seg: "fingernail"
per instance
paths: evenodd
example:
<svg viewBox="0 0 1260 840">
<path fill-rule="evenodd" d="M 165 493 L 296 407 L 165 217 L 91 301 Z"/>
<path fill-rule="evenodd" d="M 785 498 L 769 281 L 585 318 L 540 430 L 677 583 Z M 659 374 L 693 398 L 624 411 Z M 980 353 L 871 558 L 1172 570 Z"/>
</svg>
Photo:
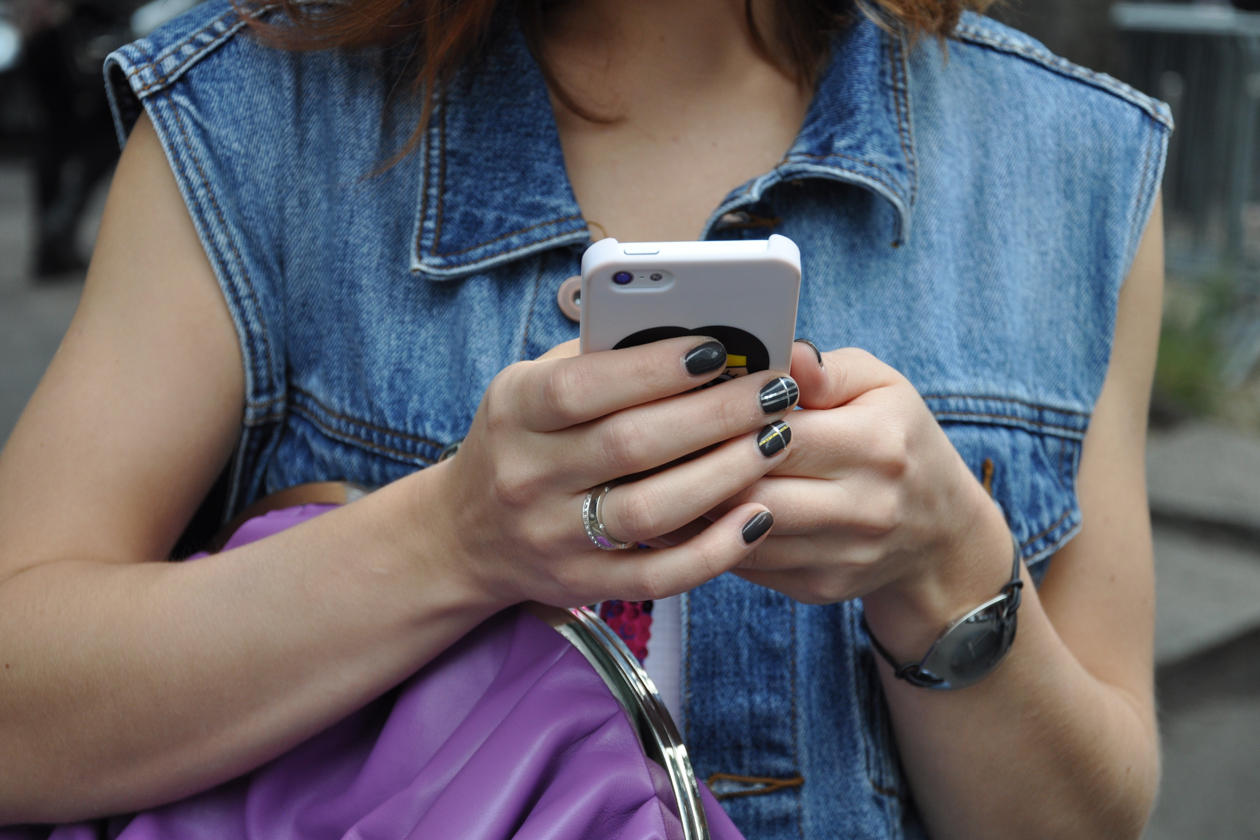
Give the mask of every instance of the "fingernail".
<svg viewBox="0 0 1260 840">
<path fill-rule="evenodd" d="M 741 531 L 741 536 L 745 545 L 750 545 L 758 540 L 768 532 L 774 523 L 773 514 L 768 510 L 763 510 L 755 515 L 746 522 Z"/>
<path fill-rule="evenodd" d="M 799 388 L 797 384 L 791 377 L 781 376 L 767 383 L 760 389 L 758 397 L 761 408 L 764 414 L 771 415 L 786 411 L 795 406 L 799 398 Z"/>
<path fill-rule="evenodd" d="M 822 355 L 818 347 L 811 341 L 805 338 L 796 338 L 794 343 L 803 343 L 812 349 L 816 356 L 820 368 L 824 366 Z"/>
<path fill-rule="evenodd" d="M 698 376 L 707 374 L 725 367 L 727 360 L 727 353 L 725 348 L 719 341 L 711 339 L 689 351 L 683 358 L 684 367 L 691 376 Z"/>
<path fill-rule="evenodd" d="M 778 421 L 763 428 L 757 439 L 757 446 L 764 457 L 771 458 L 786 447 L 790 443 L 792 435 L 791 428 L 786 422 Z"/>
</svg>

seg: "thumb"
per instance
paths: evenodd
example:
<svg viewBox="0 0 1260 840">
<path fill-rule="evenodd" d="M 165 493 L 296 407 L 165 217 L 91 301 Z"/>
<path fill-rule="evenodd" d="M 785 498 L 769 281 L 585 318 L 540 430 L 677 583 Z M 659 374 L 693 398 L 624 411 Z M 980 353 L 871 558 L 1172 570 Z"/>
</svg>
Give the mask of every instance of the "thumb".
<svg viewBox="0 0 1260 840">
<path fill-rule="evenodd" d="M 810 344 L 798 341 L 793 352 L 791 374 L 800 388 L 799 406 L 807 409 L 826 410 L 844 405 L 871 391 L 898 383 L 902 378 L 899 373 L 866 351 L 855 348 L 844 348 L 817 355 Z"/>
<path fill-rule="evenodd" d="M 821 352 L 811 340 L 798 338 L 793 345 L 790 367 L 790 375 L 798 384 L 801 396 L 799 402 L 804 407 L 817 407 L 806 402 L 808 394 L 811 403 L 816 402 L 813 398 L 825 391 L 827 374 Z"/>
<path fill-rule="evenodd" d="M 541 360 L 547 360 L 571 357 L 579 355 L 579 339 L 573 339 L 554 346 L 538 358 Z"/>
</svg>

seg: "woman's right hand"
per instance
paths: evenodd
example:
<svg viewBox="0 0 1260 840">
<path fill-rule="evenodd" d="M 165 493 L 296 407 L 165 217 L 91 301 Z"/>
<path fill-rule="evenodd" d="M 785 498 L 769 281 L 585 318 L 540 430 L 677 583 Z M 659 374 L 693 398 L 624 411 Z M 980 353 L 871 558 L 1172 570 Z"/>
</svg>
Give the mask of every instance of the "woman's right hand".
<svg viewBox="0 0 1260 840">
<path fill-rule="evenodd" d="M 567 607 L 613 598 L 636 600 L 660 598 L 686 591 L 736 566 L 766 534 L 773 519 L 762 504 L 736 506 L 697 535 L 668 549 L 600 551 L 585 532 L 581 513 L 587 492 L 632 475 L 671 466 L 617 486 L 602 500 L 603 523 L 613 540 L 640 543 L 678 530 L 766 474 L 785 457 L 791 434 L 785 423 L 768 430 L 795 406 L 798 391 L 792 380 L 766 371 L 695 391 L 725 370 L 726 350 L 712 338 L 684 337 L 632 348 L 578 355 L 575 341 L 560 345 L 538 360 L 513 364 L 492 380 L 457 456 L 430 468 L 439 472 L 424 511 L 426 535 L 437 535 L 455 574 L 469 583 L 478 595 L 504 605 L 530 600 Z"/>
</svg>

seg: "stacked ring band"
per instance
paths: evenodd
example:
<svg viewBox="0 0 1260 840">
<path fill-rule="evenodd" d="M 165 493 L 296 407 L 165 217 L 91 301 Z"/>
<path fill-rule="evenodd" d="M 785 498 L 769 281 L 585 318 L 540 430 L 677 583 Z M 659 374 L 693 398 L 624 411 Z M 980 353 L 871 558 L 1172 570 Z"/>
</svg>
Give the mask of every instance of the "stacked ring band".
<svg viewBox="0 0 1260 840">
<path fill-rule="evenodd" d="M 602 500 L 611 489 L 613 485 L 607 485 L 589 491 L 585 498 L 582 511 L 583 522 L 587 535 L 596 546 L 604 550 L 621 550 L 634 547 L 636 543 L 623 543 L 613 540 L 608 534 L 602 520 Z"/>
</svg>

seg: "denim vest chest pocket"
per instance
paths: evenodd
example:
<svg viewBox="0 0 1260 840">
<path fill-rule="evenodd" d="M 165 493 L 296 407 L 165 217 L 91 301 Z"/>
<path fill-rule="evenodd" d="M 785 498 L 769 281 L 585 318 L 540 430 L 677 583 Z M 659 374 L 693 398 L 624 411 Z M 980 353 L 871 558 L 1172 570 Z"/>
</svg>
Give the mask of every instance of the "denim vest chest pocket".
<svg viewBox="0 0 1260 840">
<path fill-rule="evenodd" d="M 1081 518 L 1075 483 L 1088 416 L 1009 400 L 955 396 L 924 395 L 926 401 L 964 461 L 1002 509 L 1025 560 L 1038 581 L 1045 572 L 1039 565 L 1080 530 Z"/>
<path fill-rule="evenodd" d="M 435 462 L 443 448 L 465 436 L 487 385 L 500 370 L 515 362 L 535 358 L 558 343 L 577 337 L 577 326 L 562 315 L 555 301 L 560 282 L 578 270 L 581 250 L 559 249 L 449 283 L 430 283 L 402 273 L 347 280 L 337 300 L 327 303 L 322 292 L 299 294 L 301 305 L 316 322 L 332 313 L 319 313 L 322 307 L 344 308 L 348 297 L 362 299 L 365 316 L 351 323 L 340 317 L 337 335 L 304 342 L 289 377 L 288 411 L 278 430 L 273 454 L 268 458 L 264 489 L 267 493 L 312 480 L 347 480 L 370 487 L 379 487 Z"/>
</svg>

